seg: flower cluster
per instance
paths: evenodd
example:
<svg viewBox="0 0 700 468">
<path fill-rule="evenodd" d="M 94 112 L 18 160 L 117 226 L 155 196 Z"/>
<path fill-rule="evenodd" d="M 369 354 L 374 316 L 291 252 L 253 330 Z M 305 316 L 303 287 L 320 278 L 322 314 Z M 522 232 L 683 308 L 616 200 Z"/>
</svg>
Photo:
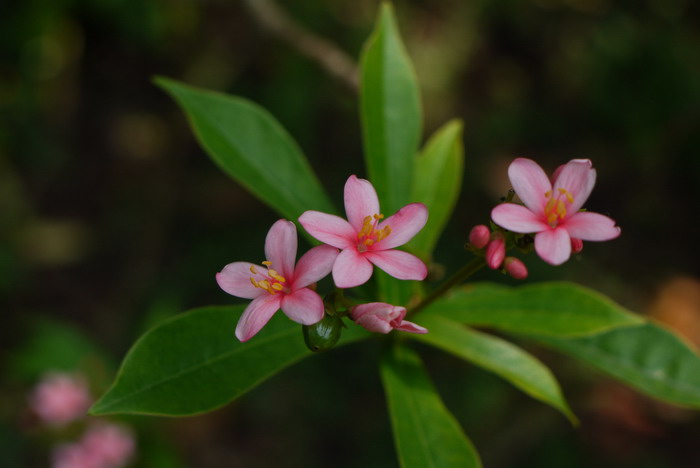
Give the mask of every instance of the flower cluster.
<svg viewBox="0 0 700 468">
<path fill-rule="evenodd" d="M 292 320 L 307 326 L 320 322 L 324 315 L 323 299 L 313 290 L 312 285 L 331 273 L 337 288 L 350 288 L 364 284 L 370 279 L 375 265 L 392 276 L 404 280 L 423 280 L 427 274 L 427 268 L 423 262 L 412 254 L 394 249 L 408 242 L 424 227 L 428 216 L 427 208 L 421 203 L 412 203 L 385 219 L 380 210 L 377 194 L 370 182 L 352 175 L 346 182 L 344 192 L 346 220 L 334 215 L 309 210 L 300 216 L 299 222 L 312 236 L 325 244 L 311 249 L 295 263 L 297 251 L 297 235 L 294 223 L 287 220 L 277 220 L 268 233 L 265 243 L 265 261 L 260 265 L 243 262 L 235 262 L 227 265 L 216 276 L 219 286 L 226 292 L 234 296 L 252 300 L 241 317 L 236 329 L 236 337 L 243 342 L 257 334 L 277 310 L 281 309 Z M 426 333 L 423 327 L 411 327 L 395 313 L 387 314 L 383 312 L 369 314 L 385 321 L 388 327 L 416 333 Z M 356 322 L 372 331 L 378 331 L 371 320 L 367 318 Z"/>
</svg>

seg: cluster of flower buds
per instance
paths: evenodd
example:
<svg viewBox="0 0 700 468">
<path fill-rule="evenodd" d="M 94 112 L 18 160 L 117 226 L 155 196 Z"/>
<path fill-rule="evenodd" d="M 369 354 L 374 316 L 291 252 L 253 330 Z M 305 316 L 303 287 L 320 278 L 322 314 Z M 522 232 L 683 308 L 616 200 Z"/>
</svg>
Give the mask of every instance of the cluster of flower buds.
<svg viewBox="0 0 700 468">
<path fill-rule="evenodd" d="M 527 278 L 528 271 L 524 263 L 516 257 L 506 256 L 507 245 L 505 233 L 497 228 L 493 232 L 485 225 L 477 225 L 472 228 L 469 237 L 469 247 L 477 253 L 483 253 L 487 266 L 493 270 L 501 269 L 514 278 L 521 280 Z"/>
</svg>

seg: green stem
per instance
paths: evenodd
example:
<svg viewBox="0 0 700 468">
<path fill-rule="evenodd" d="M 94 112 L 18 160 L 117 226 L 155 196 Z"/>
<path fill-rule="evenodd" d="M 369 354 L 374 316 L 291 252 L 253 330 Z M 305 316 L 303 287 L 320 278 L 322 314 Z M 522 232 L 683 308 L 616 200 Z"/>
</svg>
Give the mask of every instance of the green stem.
<svg viewBox="0 0 700 468">
<path fill-rule="evenodd" d="M 486 265 L 484 257 L 476 257 L 464 266 L 423 300 L 416 306 L 407 312 L 407 316 L 416 314 L 446 293 L 453 287 L 462 282 L 471 276 L 484 266 Z"/>
</svg>

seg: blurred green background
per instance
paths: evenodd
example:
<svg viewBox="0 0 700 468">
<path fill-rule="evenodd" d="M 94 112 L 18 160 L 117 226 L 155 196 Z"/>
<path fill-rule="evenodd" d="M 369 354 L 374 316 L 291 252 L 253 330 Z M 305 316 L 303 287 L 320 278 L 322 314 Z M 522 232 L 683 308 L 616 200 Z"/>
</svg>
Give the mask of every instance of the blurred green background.
<svg viewBox="0 0 700 468">
<path fill-rule="evenodd" d="M 5 311 L 1 332 L 3 369 L 0 397 L 0 466 L 46 467 L 51 445 L 72 435 L 41 430 L 27 409 L 26 395 L 42 373 L 51 369 L 78 370 L 88 375 L 96 395 L 108 385 L 122 356 L 141 333 L 156 322 L 188 308 L 236 301 L 218 289 L 213 275 L 230 261 L 261 261 L 264 234 L 278 216 L 221 173 L 197 145 L 179 108 L 150 81 L 157 74 L 249 98 L 269 109 L 299 142 L 332 198 L 340 204 L 343 184 L 349 174 L 365 176 L 356 94 L 262 25 L 245 0 L 25 0 L 0 3 L 0 291 Z M 624 232 L 619 240 L 601 244 L 587 243 L 582 253 L 562 267 L 552 268 L 533 256 L 526 259 L 533 281 L 565 278 L 597 288 L 629 308 L 674 325 L 692 341 L 700 344 L 700 258 L 693 249 L 700 238 L 698 191 L 700 183 L 700 6 L 688 0 L 613 1 L 609 0 L 417 0 L 395 2 L 400 28 L 422 85 L 426 136 L 452 116 L 465 119 L 466 178 L 460 201 L 434 258 L 450 272 L 471 257 L 462 247 L 472 225 L 487 222 L 491 206 L 509 189 L 505 168 L 515 156 L 531 157 L 550 170 L 573 158 L 592 158 L 599 181 L 586 207 L 614 217 Z M 138 431 L 138 466 L 246 467 L 255 466 L 397 466 L 379 378 L 373 362 L 378 345 L 343 348 L 302 362 L 227 407 L 209 415 L 183 419 L 126 418 Z M 654 402 L 543 349 L 530 350 L 552 366 L 583 425 L 575 430 L 560 415 L 487 373 L 426 347 L 425 355 L 437 386 L 490 467 L 580 467 L 699 467 L 700 422 L 696 414 Z M 278 2 L 293 20 L 356 58 L 371 29 L 378 3 L 373 0 Z M 494 272 L 484 272 L 479 279 L 514 283 Z"/>
</svg>

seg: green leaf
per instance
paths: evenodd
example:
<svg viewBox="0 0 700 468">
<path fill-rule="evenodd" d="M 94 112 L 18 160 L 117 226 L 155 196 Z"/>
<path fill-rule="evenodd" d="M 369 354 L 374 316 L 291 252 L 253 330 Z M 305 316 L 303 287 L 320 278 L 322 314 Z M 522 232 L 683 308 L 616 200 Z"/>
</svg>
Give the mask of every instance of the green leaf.
<svg viewBox="0 0 700 468">
<path fill-rule="evenodd" d="M 416 281 L 402 280 L 393 277 L 381 270 L 375 267 L 374 273 L 378 287 L 379 300 L 392 304 L 404 306 L 408 305 L 414 292 L 416 292 Z"/>
<path fill-rule="evenodd" d="M 420 325 L 429 329 L 429 333 L 409 335 L 413 338 L 425 342 L 473 363 L 502 377 L 529 395 L 559 410 L 575 425 L 579 422 L 565 401 L 558 383 L 548 368 L 533 356 L 511 343 L 500 338 L 473 330 L 444 317 L 427 315 L 420 318 Z"/>
<path fill-rule="evenodd" d="M 638 326 L 621 328 L 596 335 L 584 337 L 564 339 L 542 336 L 528 336 L 549 347 L 576 358 L 629 385 L 651 396 L 676 404 L 700 408 L 700 356 L 678 336 L 656 324 L 648 322 Z"/>
<path fill-rule="evenodd" d="M 441 315 L 464 324 L 486 326 L 514 332 L 555 336 L 580 336 L 598 333 L 619 327 L 636 325 L 644 322 L 642 318 L 629 312 L 608 298 L 593 290 L 572 283 L 560 282 L 546 282 L 513 288 L 488 284 L 474 285 L 458 289 L 452 294 L 430 305 L 423 313 Z"/>
<path fill-rule="evenodd" d="M 235 306 L 199 308 L 170 319 L 143 335 L 128 353 L 113 385 L 91 409 L 91 414 L 98 415 L 120 413 L 183 416 L 206 412 L 221 406 L 242 395 L 281 370 L 311 353 L 305 346 L 300 325 L 291 321 L 279 311 L 260 333 L 246 343 L 239 343 L 234 334 L 236 324 L 245 306 Z M 346 343 L 368 335 L 358 327 L 352 327 L 344 331 L 341 343 Z"/>
<path fill-rule="evenodd" d="M 387 397 L 388 406 L 397 450 L 401 466 L 405 468 L 444 467 L 464 468 L 481 466 L 478 453 L 454 417 L 444 405 L 434 388 L 418 355 L 406 347 L 393 346 L 384 353 L 380 366 L 381 375 Z"/>
<path fill-rule="evenodd" d="M 332 213 L 336 211 L 298 146 L 274 117 L 261 107 L 245 99 L 199 89 L 165 78 L 156 78 L 155 82 L 178 102 L 186 114 L 199 142 L 218 166 L 252 193 L 287 219 L 296 220 L 300 214 L 307 210 L 316 210 Z"/>
<path fill-rule="evenodd" d="M 451 215 L 459 195 L 462 182 L 464 158 L 463 146 L 461 141 L 463 125 L 460 120 L 454 120 L 449 122 L 436 132 L 427 143 L 420 156 L 416 159 L 414 181 L 411 201 L 424 203 L 428 207 L 430 216 L 426 225 L 411 241 L 406 247 L 426 261 L 430 259 L 433 250 L 445 226 Z"/>
<path fill-rule="evenodd" d="M 383 211 L 388 217 L 410 201 L 414 162 L 421 136 L 422 119 L 418 84 L 410 60 L 401 41 L 391 4 L 383 3 L 373 32 L 365 45 L 360 61 L 361 71 L 360 109 L 364 140 L 365 156 L 369 175 L 377 191 Z"/>
</svg>

